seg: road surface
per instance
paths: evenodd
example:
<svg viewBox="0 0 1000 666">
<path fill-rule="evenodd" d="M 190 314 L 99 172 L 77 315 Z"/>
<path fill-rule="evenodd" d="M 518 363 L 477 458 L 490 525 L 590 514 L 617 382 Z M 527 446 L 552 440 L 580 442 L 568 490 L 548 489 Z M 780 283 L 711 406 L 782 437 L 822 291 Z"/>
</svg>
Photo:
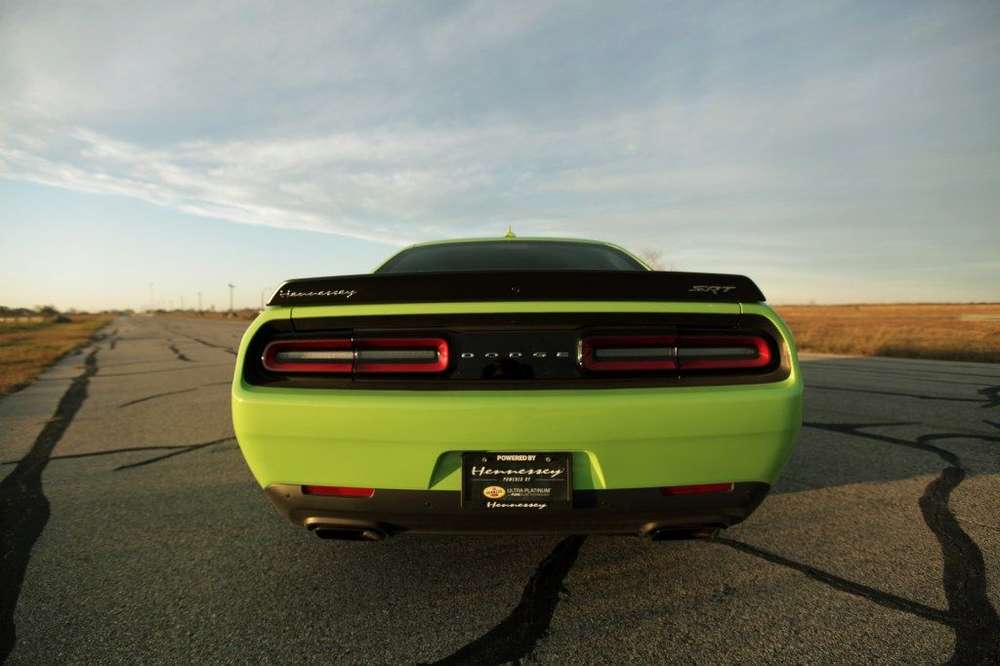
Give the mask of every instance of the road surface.
<svg viewBox="0 0 1000 666">
<path fill-rule="evenodd" d="M 713 541 L 653 543 L 630 538 L 480 538 L 402 537 L 375 544 L 323 541 L 281 520 L 255 485 L 237 449 L 230 423 L 228 385 L 243 323 L 135 317 L 117 320 L 97 344 L 60 363 L 33 385 L 0 401 L 0 653 L 12 664 L 71 663 L 502 663 L 518 660 L 585 663 L 780 663 L 797 662 L 998 663 L 1000 657 L 1000 367 L 986 364 L 804 356 L 807 413 L 797 452 L 774 492 L 748 521 Z"/>
</svg>

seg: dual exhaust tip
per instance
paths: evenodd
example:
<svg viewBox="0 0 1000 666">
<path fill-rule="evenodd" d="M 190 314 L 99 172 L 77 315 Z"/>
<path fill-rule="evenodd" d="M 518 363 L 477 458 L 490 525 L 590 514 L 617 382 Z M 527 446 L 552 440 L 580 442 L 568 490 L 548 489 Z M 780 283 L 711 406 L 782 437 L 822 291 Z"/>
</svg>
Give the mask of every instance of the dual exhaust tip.
<svg viewBox="0 0 1000 666">
<path fill-rule="evenodd" d="M 375 542 L 384 540 L 387 535 L 384 531 L 373 527 L 349 527 L 319 524 L 313 524 L 308 527 L 319 537 L 323 539 L 349 541 Z"/>
</svg>

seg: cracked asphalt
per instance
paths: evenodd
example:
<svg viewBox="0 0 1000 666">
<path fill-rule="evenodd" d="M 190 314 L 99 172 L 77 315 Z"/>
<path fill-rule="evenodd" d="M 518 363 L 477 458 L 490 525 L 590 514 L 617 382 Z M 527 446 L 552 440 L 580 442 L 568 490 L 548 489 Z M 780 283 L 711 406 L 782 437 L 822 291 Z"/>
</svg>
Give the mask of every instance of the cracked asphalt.
<svg viewBox="0 0 1000 666">
<path fill-rule="evenodd" d="M 772 494 L 749 520 L 712 540 L 656 543 L 613 537 L 503 538 L 402 537 L 377 544 L 325 542 L 287 524 L 272 510 L 242 462 L 230 425 L 228 387 L 242 323 L 132 317 L 116 321 L 94 345 L 58 364 L 29 388 L 0 400 L 0 657 L 11 664 L 74 663 L 565 663 L 1000 663 L 1000 366 L 983 364 L 805 355 L 806 416 L 797 451 Z"/>
</svg>

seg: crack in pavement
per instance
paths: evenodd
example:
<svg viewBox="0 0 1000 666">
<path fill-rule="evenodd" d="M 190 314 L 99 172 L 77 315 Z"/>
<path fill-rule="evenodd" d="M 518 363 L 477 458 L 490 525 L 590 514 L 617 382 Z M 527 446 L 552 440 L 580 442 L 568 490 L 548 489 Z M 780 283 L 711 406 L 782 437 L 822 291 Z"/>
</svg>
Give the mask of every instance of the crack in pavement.
<svg viewBox="0 0 1000 666">
<path fill-rule="evenodd" d="M 164 326 L 165 329 L 169 332 L 189 339 L 211 348 L 220 349 L 235 356 L 238 353 L 230 346 L 222 345 L 210 342 L 200 338 L 192 336 L 177 330 Z"/>
<path fill-rule="evenodd" d="M 502 622 L 482 636 L 452 654 L 434 663 L 441 665 L 473 664 L 480 665 L 497 665 L 512 662 L 516 665 L 533 652 L 539 642 L 547 635 L 551 620 L 559 601 L 559 594 L 566 591 L 562 583 L 575 562 L 585 537 L 577 534 L 563 539 L 540 564 L 524 588 L 520 602 Z"/>
<path fill-rule="evenodd" d="M 48 463 L 54 448 L 59 442 L 87 397 L 89 381 L 98 372 L 97 357 L 98 349 L 94 348 L 86 358 L 83 372 L 74 378 L 60 400 L 53 416 L 41 430 L 27 455 L 18 462 L 14 470 L 0 482 L 0 587 L 0 662 L 5 661 L 16 645 L 16 633 L 14 614 L 33 546 L 40 536 L 50 516 L 50 506 L 42 486 L 42 472 Z"/>
<path fill-rule="evenodd" d="M 916 378 L 921 381 L 955 383 L 926 376 L 927 375 L 951 375 L 961 377 L 980 377 L 993 380 L 1000 379 L 1000 375 L 994 374 L 985 374 L 972 372 L 936 369 L 900 369 L 896 368 L 880 369 L 840 363 L 836 365 L 825 364 L 822 369 L 833 371 L 849 371 L 866 374 L 876 374 L 881 376 L 893 375 Z M 803 361 L 804 365 L 815 361 Z"/>
<path fill-rule="evenodd" d="M 191 388 L 159 393 L 129 401 L 118 405 L 118 409 L 141 403 L 158 398 L 187 393 L 196 391 L 202 388 L 214 386 L 227 385 L 231 385 L 232 381 L 226 381 L 222 382 L 214 382 Z"/>
<path fill-rule="evenodd" d="M 956 627 L 955 651 L 949 664 L 1000 664 L 1000 618 L 988 599 L 984 558 L 977 544 L 962 528 L 948 506 L 951 492 L 965 479 L 966 471 L 958 467 L 949 467 L 942 470 L 941 475 L 929 484 L 918 502 L 925 521 L 938 540 L 944 561 L 943 574 L 944 588 L 950 612 L 960 621 Z"/>
<path fill-rule="evenodd" d="M 864 598 L 879 605 L 895 610 L 911 613 L 920 617 L 955 628 L 959 623 L 949 612 L 938 609 L 855 582 L 806 564 L 789 559 L 777 554 L 738 540 L 718 536 L 706 539 L 709 543 L 718 543 L 763 559 L 772 563 L 796 570 L 817 581 L 840 591 Z"/>
<path fill-rule="evenodd" d="M 116 407 L 119 409 L 137 404 L 158 398 L 187 393 L 198 390 L 199 387 L 195 387 L 191 388 L 165 392 L 164 392 L 125 402 Z"/>
<path fill-rule="evenodd" d="M 232 355 L 236 356 L 237 352 L 230 346 L 218 345 L 219 344 L 210 343 L 199 338 L 194 337 L 190 336 L 186 336 L 195 341 L 209 347 L 214 348 L 220 349 Z"/>
<path fill-rule="evenodd" d="M 155 445 L 132 447 L 126 447 L 115 449 L 108 449 L 83 453 L 49 456 L 50 461 L 85 458 L 128 453 L 133 452 L 173 450 L 181 450 L 185 452 L 228 441 L 235 441 L 234 435 L 225 438 L 192 445 Z M 20 460 L 0 462 L 0 466 L 19 464 Z"/>
<path fill-rule="evenodd" d="M 193 336 L 166 324 L 165 322 L 159 322 L 163 330 L 172 335 L 177 335 L 188 339 L 208 347 L 222 350 L 235 356 L 237 355 L 237 351 L 231 346 L 222 345 L 204 340 L 204 339 Z"/>
<path fill-rule="evenodd" d="M 187 362 L 193 362 L 191 359 L 181 352 L 177 347 L 175 343 L 171 342 L 169 348 L 175 355 L 179 360 Z"/>
<path fill-rule="evenodd" d="M 982 386 L 987 383 L 983 381 L 964 381 L 941 379 L 930 377 L 919 377 L 913 376 L 903 373 L 888 371 L 882 371 L 841 367 L 822 367 L 823 372 L 853 372 L 857 374 L 870 375 L 875 375 L 881 378 L 891 375 L 895 375 L 900 376 L 907 380 L 911 383 L 915 381 L 927 383 L 972 386 Z M 981 376 L 988 379 L 995 380 L 998 378 L 994 375 L 968 375 L 962 374 L 958 376 Z M 807 374 L 816 369 L 811 369 L 806 365 L 803 366 Z"/>
<path fill-rule="evenodd" d="M 114 468 L 113 471 L 121 471 L 145 466 L 159 462 L 170 458 L 188 453 L 225 442 L 235 440 L 235 437 L 230 436 L 206 442 L 190 445 L 186 445 L 175 447 L 168 453 L 135 463 L 123 465 Z"/>
<path fill-rule="evenodd" d="M 990 386 L 979 390 L 978 393 L 983 394 L 985 403 L 981 406 L 984 408 L 1000 407 L 1000 385 L 993 386 Z"/>
<path fill-rule="evenodd" d="M 963 529 L 949 506 L 950 494 L 964 479 L 967 473 L 958 454 L 930 443 L 950 439 L 979 439 L 991 442 L 1000 442 L 1000 437 L 962 433 L 934 433 L 919 436 L 913 441 L 887 435 L 862 432 L 861 428 L 879 427 L 886 424 L 819 423 L 804 422 L 804 426 L 930 452 L 936 455 L 948 465 L 927 486 L 919 501 L 919 506 L 925 522 L 938 541 L 943 560 L 943 585 L 948 604 L 948 613 L 953 618 L 956 637 L 954 652 L 948 664 L 1000 664 L 1000 617 L 988 598 L 984 558 L 981 549 Z"/>
<path fill-rule="evenodd" d="M 166 373 L 194 370 L 200 370 L 211 367 L 224 366 L 230 368 L 234 367 L 229 363 L 199 363 L 194 365 L 143 371 L 111 373 L 101 373 L 101 378 L 117 377 Z M 43 378 L 36 381 L 45 381 Z"/>
<path fill-rule="evenodd" d="M 937 396 L 889 391 L 822 385 L 811 383 L 807 386 L 810 390 L 814 389 L 871 394 L 913 398 L 927 400 L 982 403 L 984 399 L 957 397 Z"/>
</svg>

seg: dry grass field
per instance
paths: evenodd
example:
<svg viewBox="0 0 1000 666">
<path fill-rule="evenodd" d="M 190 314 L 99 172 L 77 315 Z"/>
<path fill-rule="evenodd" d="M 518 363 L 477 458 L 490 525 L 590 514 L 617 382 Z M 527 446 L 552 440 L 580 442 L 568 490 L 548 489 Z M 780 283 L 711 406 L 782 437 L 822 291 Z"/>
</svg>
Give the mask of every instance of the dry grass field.
<svg viewBox="0 0 1000 666">
<path fill-rule="evenodd" d="M 46 368 L 63 356 L 86 343 L 97 331 L 111 320 L 111 316 L 99 315 L 70 315 L 70 322 L 58 323 L 50 318 L 39 321 L 0 321 L 0 395 L 11 393 L 30 383 Z"/>
<path fill-rule="evenodd" d="M 1000 304 L 899 304 L 873 305 L 779 306 L 775 308 L 789 325 L 793 332 L 800 351 L 966 361 L 1000 362 Z"/>
</svg>

